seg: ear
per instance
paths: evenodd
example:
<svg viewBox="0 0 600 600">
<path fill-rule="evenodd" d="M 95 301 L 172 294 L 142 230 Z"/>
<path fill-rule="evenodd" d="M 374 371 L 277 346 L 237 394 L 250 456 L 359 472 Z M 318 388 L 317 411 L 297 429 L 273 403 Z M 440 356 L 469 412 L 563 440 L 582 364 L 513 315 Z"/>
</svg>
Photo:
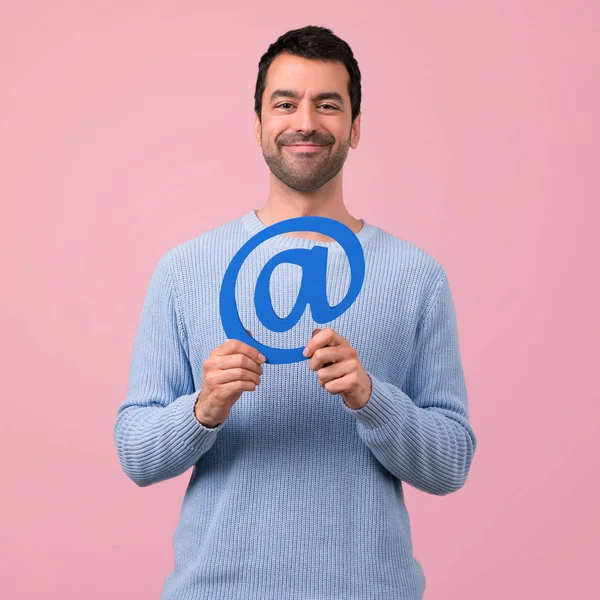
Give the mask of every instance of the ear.
<svg viewBox="0 0 600 600">
<path fill-rule="evenodd" d="M 360 122 L 362 113 L 359 113 L 353 123 L 351 129 L 351 136 L 350 145 L 354 150 L 358 145 L 360 137 Z"/>
<path fill-rule="evenodd" d="M 261 144 L 261 133 L 262 127 L 259 119 L 255 112 L 254 115 L 254 133 L 256 142 L 259 147 Z"/>
</svg>

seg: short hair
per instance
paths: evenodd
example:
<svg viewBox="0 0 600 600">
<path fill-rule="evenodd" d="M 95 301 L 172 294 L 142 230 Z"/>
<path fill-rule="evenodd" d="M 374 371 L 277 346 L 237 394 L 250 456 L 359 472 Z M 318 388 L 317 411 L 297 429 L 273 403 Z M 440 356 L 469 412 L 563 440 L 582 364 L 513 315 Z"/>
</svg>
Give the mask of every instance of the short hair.
<svg viewBox="0 0 600 600">
<path fill-rule="evenodd" d="M 266 77 L 268 69 L 276 56 L 285 53 L 311 59 L 334 60 L 344 64 L 349 74 L 348 93 L 350 97 L 353 123 L 360 112 L 361 98 L 361 73 L 357 62 L 350 47 L 344 40 L 333 34 L 332 30 L 324 27 L 310 25 L 302 28 L 288 31 L 279 37 L 260 58 L 254 98 L 254 110 L 261 122 L 262 98 L 266 85 Z"/>
</svg>

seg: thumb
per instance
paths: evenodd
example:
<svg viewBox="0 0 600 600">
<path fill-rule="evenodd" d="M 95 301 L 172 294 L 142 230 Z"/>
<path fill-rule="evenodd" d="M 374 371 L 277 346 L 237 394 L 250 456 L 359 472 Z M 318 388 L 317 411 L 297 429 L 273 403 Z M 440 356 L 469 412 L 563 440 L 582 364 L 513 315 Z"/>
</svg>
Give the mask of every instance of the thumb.
<svg viewBox="0 0 600 600">
<path fill-rule="evenodd" d="M 310 337 L 314 337 L 316 333 L 320 332 L 322 330 L 319 328 L 315 328 L 312 333 L 312 336 Z"/>
</svg>

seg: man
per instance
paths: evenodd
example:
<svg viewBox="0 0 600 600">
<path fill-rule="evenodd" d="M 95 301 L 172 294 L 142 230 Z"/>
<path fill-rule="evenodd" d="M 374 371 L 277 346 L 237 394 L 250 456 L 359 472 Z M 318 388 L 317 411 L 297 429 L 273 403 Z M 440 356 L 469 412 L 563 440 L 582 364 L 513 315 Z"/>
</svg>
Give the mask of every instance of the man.
<svg viewBox="0 0 600 600">
<path fill-rule="evenodd" d="M 461 362 L 454 306 L 446 273 L 440 263 L 413 244 L 353 216 L 345 208 L 342 195 L 342 169 L 349 147 L 357 148 L 360 134 L 360 71 L 349 46 L 328 29 L 310 26 L 281 35 L 260 60 L 255 97 L 255 133 L 270 171 L 270 190 L 264 206 L 168 250 L 159 262 L 149 285 L 134 345 L 127 397 L 118 410 L 114 436 L 124 473 L 142 487 L 180 475 L 193 466 L 174 537 L 175 567 L 163 586 L 161 599 L 421 600 L 426 585 L 422 567 L 413 555 L 410 523 L 404 501 L 403 481 L 430 494 L 444 495 L 460 489 L 466 481 L 477 442 L 468 420 L 466 387 Z M 315 325 L 308 310 L 290 331 L 269 331 L 255 315 L 254 287 L 265 262 L 283 250 L 327 247 L 327 298 L 332 307 L 344 298 L 350 280 L 344 248 L 333 238 L 310 232 L 292 232 L 269 237 L 249 255 L 239 273 L 236 291 L 240 319 L 252 337 L 271 348 L 307 347 L 307 359 L 289 364 L 266 363 L 255 347 L 225 336 L 219 315 L 219 288 L 230 260 L 250 237 L 281 220 L 308 215 L 324 216 L 342 222 L 354 232 L 364 249 L 365 267 L 364 285 L 353 304 L 331 323 Z M 297 264 L 282 263 L 271 273 L 270 290 L 274 310 L 282 319 L 294 307 L 302 274 Z"/>
</svg>

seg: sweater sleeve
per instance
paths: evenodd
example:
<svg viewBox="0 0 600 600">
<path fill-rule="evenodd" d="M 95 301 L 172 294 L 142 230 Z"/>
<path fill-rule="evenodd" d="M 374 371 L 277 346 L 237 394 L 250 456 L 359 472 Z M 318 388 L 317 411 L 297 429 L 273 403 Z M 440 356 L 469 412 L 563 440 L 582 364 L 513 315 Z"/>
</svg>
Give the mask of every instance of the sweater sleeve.
<svg viewBox="0 0 600 600">
<path fill-rule="evenodd" d="M 467 390 L 461 362 L 455 309 L 447 276 L 444 269 L 417 329 L 414 353 L 403 390 L 368 373 L 372 382 L 371 397 L 361 409 L 352 410 L 342 402 L 345 408 L 356 417 L 358 433 L 379 461 L 396 477 L 423 491 L 437 495 L 443 495 L 459 490 L 466 481 L 476 447 L 476 437 L 469 423 L 467 408 Z"/>
<path fill-rule="evenodd" d="M 114 431 L 114 440 L 121 465 L 125 473 L 139 486 L 146 486 L 180 475 L 193 465 L 213 444 L 219 431 L 223 428 L 224 422 L 213 428 L 204 427 L 194 415 L 194 405 L 199 392 L 194 390 L 193 378 L 187 352 L 187 340 L 177 305 L 177 295 L 171 270 L 172 248 L 162 256 L 152 275 L 145 297 L 133 346 L 126 398 L 118 408 Z"/>
</svg>

